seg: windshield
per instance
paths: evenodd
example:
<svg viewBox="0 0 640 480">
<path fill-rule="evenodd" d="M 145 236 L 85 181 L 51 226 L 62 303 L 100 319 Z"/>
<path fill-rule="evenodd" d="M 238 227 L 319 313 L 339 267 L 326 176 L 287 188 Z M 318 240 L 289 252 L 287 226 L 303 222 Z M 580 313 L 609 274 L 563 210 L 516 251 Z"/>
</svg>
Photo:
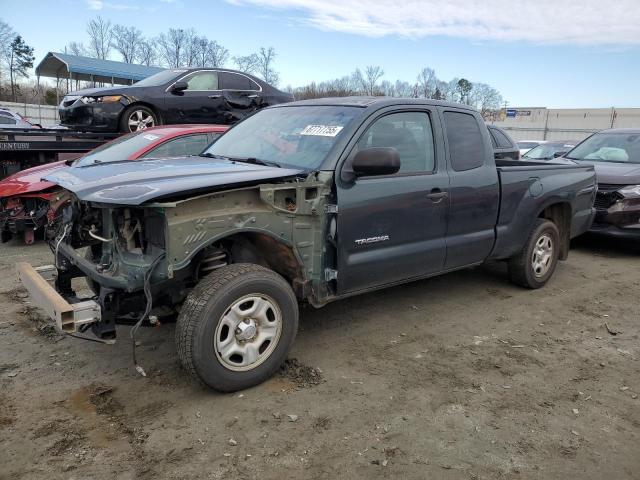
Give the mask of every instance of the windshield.
<svg viewBox="0 0 640 480">
<path fill-rule="evenodd" d="M 151 76 L 139 81 L 134 84 L 134 86 L 143 86 L 147 87 L 152 86 L 161 86 L 169 82 L 182 73 L 186 72 L 188 70 L 180 69 L 171 69 L 167 70 L 161 71 Z"/>
<path fill-rule="evenodd" d="M 640 163 L 640 133 L 600 133 L 593 135 L 569 152 L 565 157 L 574 160 L 584 160 L 600 162 L 633 163 Z"/>
<path fill-rule="evenodd" d="M 362 112 L 359 107 L 331 106 L 297 106 L 295 107 L 282 107 L 263 110 L 241 122 L 218 139 L 204 154 L 241 159 L 255 159 L 284 166 L 314 169 L 319 167 L 346 127 L 353 118 Z"/>
<path fill-rule="evenodd" d="M 531 149 L 540 144 L 537 142 L 529 142 L 523 141 L 525 142 L 517 142 L 518 148 L 521 149 Z"/>
<path fill-rule="evenodd" d="M 137 132 L 121 136 L 114 140 L 100 146 L 81 157 L 74 162 L 73 166 L 85 166 L 100 163 L 105 163 L 117 161 L 128 160 L 134 153 L 163 137 L 161 135 L 151 132 Z"/>
<path fill-rule="evenodd" d="M 556 145 L 550 144 L 543 144 L 533 148 L 523 155 L 523 158 L 541 160 L 546 160 L 553 159 L 556 153 L 561 152 L 563 153 L 568 151 L 575 145 L 565 144 L 561 145 L 557 144 Z"/>
</svg>

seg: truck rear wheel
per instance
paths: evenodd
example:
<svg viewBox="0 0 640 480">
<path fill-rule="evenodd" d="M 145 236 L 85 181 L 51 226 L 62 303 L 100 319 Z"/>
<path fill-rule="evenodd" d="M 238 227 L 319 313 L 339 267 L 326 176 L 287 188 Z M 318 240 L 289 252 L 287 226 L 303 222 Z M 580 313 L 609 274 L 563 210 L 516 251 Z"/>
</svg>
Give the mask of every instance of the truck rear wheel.
<svg viewBox="0 0 640 480">
<path fill-rule="evenodd" d="M 219 391 L 228 392 L 244 389 L 261 383 L 273 375 L 285 360 L 296 335 L 298 324 L 298 306 L 296 298 L 289 284 L 276 272 L 254 264 L 233 264 L 221 268 L 203 278 L 185 300 L 176 324 L 176 346 L 182 365 L 197 380 L 207 386 Z"/>
<path fill-rule="evenodd" d="M 509 260 L 509 277 L 512 282 L 527 288 L 535 289 L 543 287 L 554 273 L 559 258 L 560 242 L 560 235 L 557 226 L 549 220 L 538 218 L 521 252 Z"/>
</svg>

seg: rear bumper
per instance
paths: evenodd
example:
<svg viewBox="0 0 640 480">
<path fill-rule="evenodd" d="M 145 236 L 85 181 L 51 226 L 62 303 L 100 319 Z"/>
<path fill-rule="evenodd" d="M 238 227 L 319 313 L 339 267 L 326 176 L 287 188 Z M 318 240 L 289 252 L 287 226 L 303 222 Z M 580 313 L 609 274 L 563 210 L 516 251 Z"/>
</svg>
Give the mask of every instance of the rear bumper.
<svg viewBox="0 0 640 480">
<path fill-rule="evenodd" d="M 92 300 L 87 300 L 71 303 L 61 296 L 49 282 L 54 281 L 58 270 L 52 265 L 35 268 L 26 262 L 20 262 L 15 265 L 20 280 L 29 293 L 34 303 L 45 311 L 56 323 L 59 330 L 66 333 L 76 333 L 84 325 L 100 322 L 101 318 L 101 310 L 99 305 Z"/>
</svg>

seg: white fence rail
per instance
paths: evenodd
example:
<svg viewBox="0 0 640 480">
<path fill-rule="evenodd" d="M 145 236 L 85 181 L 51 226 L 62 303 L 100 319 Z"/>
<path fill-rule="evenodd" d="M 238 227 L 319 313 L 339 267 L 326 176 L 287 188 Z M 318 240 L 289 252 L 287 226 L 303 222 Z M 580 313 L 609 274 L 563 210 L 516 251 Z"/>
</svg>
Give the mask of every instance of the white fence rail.
<svg viewBox="0 0 640 480">
<path fill-rule="evenodd" d="M 8 108 L 21 114 L 27 118 L 31 122 L 40 124 L 44 127 L 47 127 L 55 125 L 59 123 L 57 108 L 56 106 L 8 102 L 0 102 L 0 107 Z"/>
</svg>

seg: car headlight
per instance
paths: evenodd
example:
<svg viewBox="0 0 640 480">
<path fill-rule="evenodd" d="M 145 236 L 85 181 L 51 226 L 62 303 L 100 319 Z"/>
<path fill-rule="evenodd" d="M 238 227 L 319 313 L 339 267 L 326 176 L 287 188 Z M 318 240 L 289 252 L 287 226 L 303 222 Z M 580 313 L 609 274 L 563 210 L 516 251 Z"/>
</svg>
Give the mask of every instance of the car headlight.
<svg viewBox="0 0 640 480">
<path fill-rule="evenodd" d="M 82 102 L 86 104 L 99 103 L 114 103 L 120 101 L 123 95 L 105 95 L 107 96 L 91 97 L 82 97 Z"/>
<path fill-rule="evenodd" d="M 640 198 L 640 185 L 631 185 L 618 190 L 618 191 L 624 198 L 633 199 Z"/>
</svg>

